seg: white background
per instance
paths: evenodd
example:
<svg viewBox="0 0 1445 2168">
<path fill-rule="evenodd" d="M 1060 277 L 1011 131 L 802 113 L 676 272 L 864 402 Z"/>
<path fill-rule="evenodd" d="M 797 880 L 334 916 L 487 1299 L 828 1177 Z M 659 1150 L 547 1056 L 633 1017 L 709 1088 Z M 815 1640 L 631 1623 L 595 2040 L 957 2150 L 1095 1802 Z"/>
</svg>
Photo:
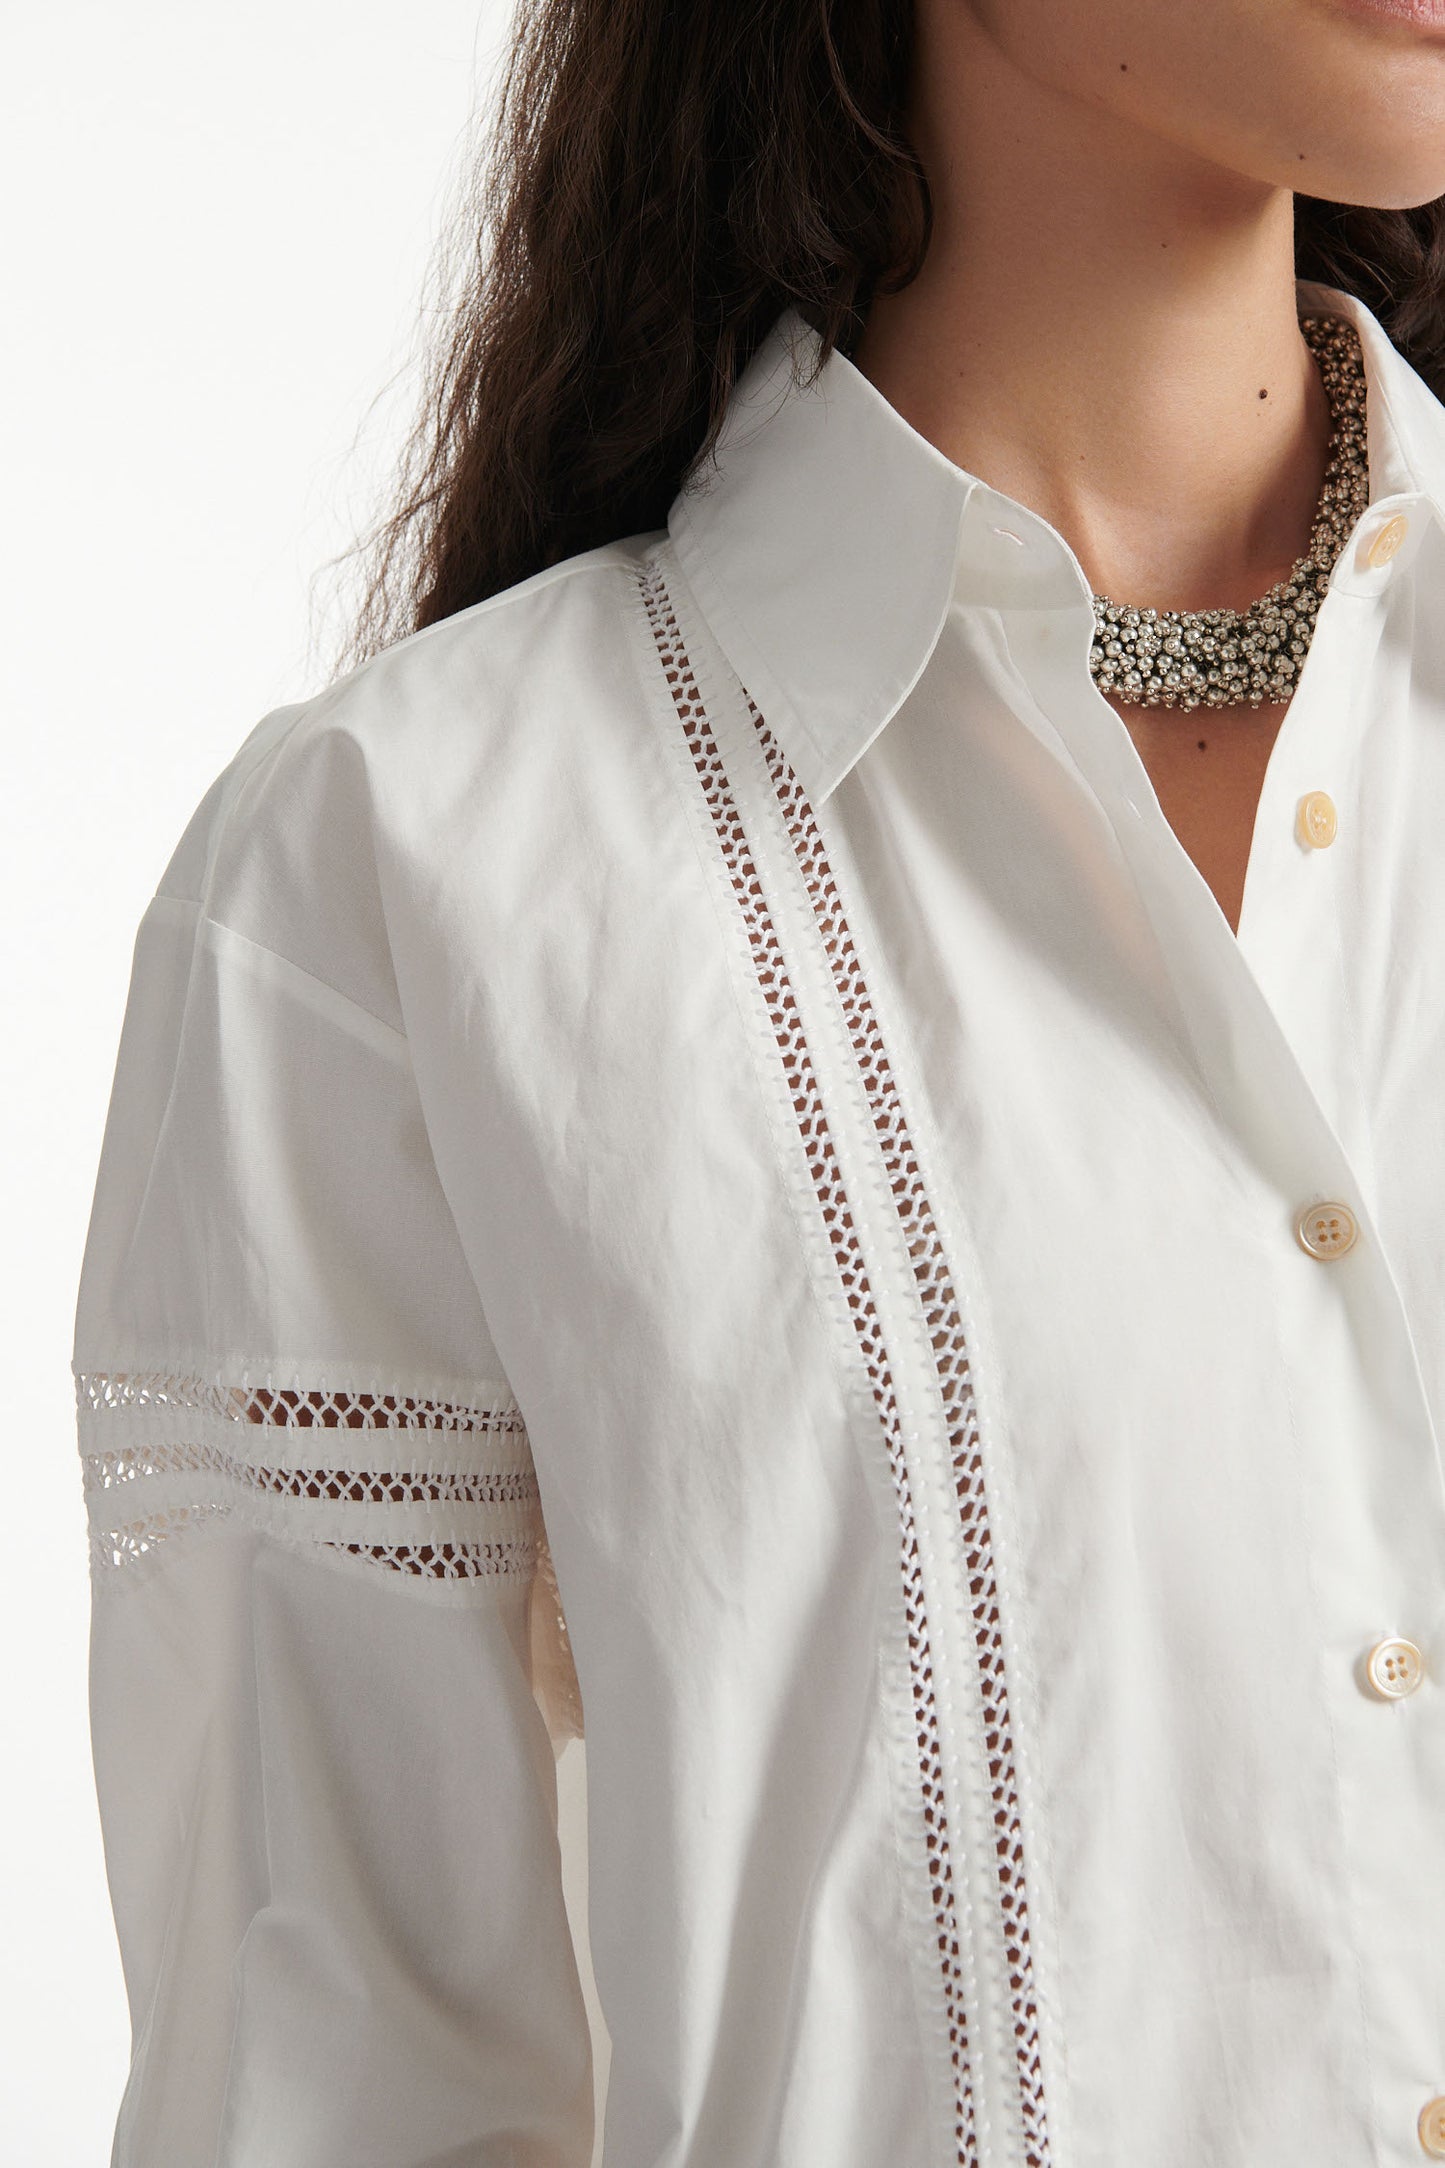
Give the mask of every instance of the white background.
<svg viewBox="0 0 1445 2168">
<path fill-rule="evenodd" d="M 255 0 L 243 10 L 53 0 L 47 8 L 12 9 L 0 42 L 0 503 L 0 724 L 4 733 L 0 922 L 7 935 L 3 1134 L 8 1148 L 4 1262 L 6 1521 L 0 1612 L 6 1672 L 0 1819 L 0 2146 L 17 2168 L 104 2168 L 128 2057 L 128 2023 L 104 1877 L 86 1717 L 87 1562 L 69 1366 L 75 1289 L 137 924 L 192 808 L 252 725 L 270 708 L 321 688 L 346 630 L 340 576 L 323 570 L 374 514 L 413 407 L 423 291 L 436 240 L 475 150 L 508 31 L 509 0 L 434 0 L 423 9 L 331 0 Z M 584 1964 L 580 1748 L 561 1762 L 572 1896 Z"/>
</svg>

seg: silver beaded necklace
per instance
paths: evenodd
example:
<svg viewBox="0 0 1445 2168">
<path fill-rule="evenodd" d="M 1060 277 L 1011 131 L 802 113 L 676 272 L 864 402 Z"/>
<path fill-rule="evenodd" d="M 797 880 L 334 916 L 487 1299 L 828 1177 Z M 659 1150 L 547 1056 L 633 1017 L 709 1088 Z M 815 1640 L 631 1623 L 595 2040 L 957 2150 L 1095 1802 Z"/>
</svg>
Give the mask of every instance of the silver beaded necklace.
<svg viewBox="0 0 1445 2168">
<path fill-rule="evenodd" d="M 1290 575 L 1240 613 L 1225 608 L 1191 612 L 1134 608 L 1094 594 L 1095 632 L 1088 660 L 1099 689 L 1131 704 L 1192 708 L 1288 701 L 1299 676 L 1331 570 L 1350 530 L 1369 504 L 1365 371 L 1358 333 L 1347 319 L 1306 315 L 1299 322 L 1319 368 L 1333 415 L 1327 465 L 1306 557 L 1297 560 Z"/>
</svg>

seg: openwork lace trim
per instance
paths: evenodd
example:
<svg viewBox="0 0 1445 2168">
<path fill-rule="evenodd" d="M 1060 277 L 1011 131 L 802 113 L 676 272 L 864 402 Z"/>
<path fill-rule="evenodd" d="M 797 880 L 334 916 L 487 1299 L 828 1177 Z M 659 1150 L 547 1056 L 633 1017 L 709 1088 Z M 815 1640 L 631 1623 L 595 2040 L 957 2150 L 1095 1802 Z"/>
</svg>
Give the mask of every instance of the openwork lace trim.
<svg viewBox="0 0 1445 2168">
<path fill-rule="evenodd" d="M 395 1430 L 523 1432 L 521 1411 L 513 1405 L 488 1410 L 448 1402 L 327 1389 L 298 1390 L 259 1385 L 218 1384 L 210 1380 L 159 1373 L 102 1374 L 77 1374 L 77 1403 L 82 1412 L 104 1409 L 183 1409 L 231 1422 L 274 1423 L 293 1428 L 316 1426 Z"/>
<path fill-rule="evenodd" d="M 652 567 L 643 580 L 645 602 L 663 668 L 701 783 L 745 925 L 838 1270 L 868 1369 L 881 1419 L 898 1508 L 912 1694 L 933 1904 L 954 2080 L 955 2141 L 959 2161 L 973 2167 L 978 2158 L 955 1897 L 932 1678 L 929 1630 L 923 1596 L 910 1483 L 885 1346 L 829 1129 L 780 947 L 724 766 L 682 643 L 681 632 L 661 575 Z"/>
<path fill-rule="evenodd" d="M 525 1539 L 465 1544 L 393 1545 L 342 1543 L 332 1538 L 312 1537 L 313 1546 L 327 1551 L 345 1551 L 394 1569 L 431 1579 L 469 1581 L 490 1574 L 531 1574 L 536 1560 L 536 1543 Z M 237 1507 L 230 1501 L 209 1500 L 204 1503 L 141 1516 L 114 1527 L 99 1523 L 92 1531 L 92 1564 L 99 1568 L 113 1567 L 141 1560 L 169 1538 L 215 1517 L 235 1514 Z"/>
<path fill-rule="evenodd" d="M 109 1586 L 123 1568 L 122 1586 L 189 1531 L 230 1518 L 308 1551 L 341 1554 L 429 1584 L 526 1584 L 531 1683 L 557 1749 L 584 1732 L 582 1701 L 523 1416 L 511 1397 L 492 1407 L 386 1393 L 217 1381 L 175 1373 L 76 1373 L 77 1414 L 93 1578 Z"/>
<path fill-rule="evenodd" d="M 985 1711 L 997 1872 L 1012 2004 L 1020 2108 L 1027 2168 L 1047 2168 L 1049 2158 L 1014 1757 L 983 1476 L 961 1318 L 873 1010 L 810 805 L 751 698 L 747 702 L 824 940 L 869 1101 L 934 1348 L 947 1416 L 958 1504 L 965 1536 L 974 1640 Z M 744 920 L 827 1229 L 883 1427 L 898 1508 L 912 1692 L 938 1948 L 954 2074 L 955 2134 L 959 2162 L 975 2168 L 978 2152 L 957 1921 L 929 1640 L 911 1490 L 888 1354 L 777 935 L 664 580 L 654 564 L 641 577 L 643 598 L 665 676 L 694 761 Z"/>
<path fill-rule="evenodd" d="M 544 1538 L 523 1418 L 514 1403 L 487 1409 L 392 1395 L 221 1384 L 186 1375 L 85 1373 L 75 1379 L 92 1567 L 97 1573 L 141 1561 L 178 1534 L 221 1516 L 237 1516 L 286 1538 L 368 1559 L 398 1572 L 449 1582 L 534 1571 Z M 387 1452 L 339 1452 L 340 1437 L 324 1456 L 273 1450 L 254 1433 L 259 1427 L 291 1434 L 316 1431 L 385 1434 Z"/>
<path fill-rule="evenodd" d="M 945 1411 L 956 1498 L 964 1539 L 973 1639 L 985 1717 L 985 1740 L 993 1815 L 995 1867 L 1008 1968 L 1019 2098 L 1028 2168 L 1047 2168 L 1049 2148 L 1041 2069 L 1025 1868 L 1011 1721 L 989 1518 L 970 1369 L 961 1315 L 876 1017 L 811 807 L 762 715 L 748 703 L 820 928 L 868 1097 L 932 1346 Z"/>
<path fill-rule="evenodd" d="M 319 1498 L 355 1504 L 398 1504 L 442 1502 L 497 1504 L 536 1499 L 536 1479 L 523 1469 L 473 1475 L 417 1471 L 405 1473 L 347 1468 L 304 1468 L 260 1466 L 242 1461 L 211 1442 L 101 1449 L 83 1455 L 86 1491 L 115 1489 L 144 1477 L 171 1474 L 207 1474 L 291 1498 Z"/>
</svg>

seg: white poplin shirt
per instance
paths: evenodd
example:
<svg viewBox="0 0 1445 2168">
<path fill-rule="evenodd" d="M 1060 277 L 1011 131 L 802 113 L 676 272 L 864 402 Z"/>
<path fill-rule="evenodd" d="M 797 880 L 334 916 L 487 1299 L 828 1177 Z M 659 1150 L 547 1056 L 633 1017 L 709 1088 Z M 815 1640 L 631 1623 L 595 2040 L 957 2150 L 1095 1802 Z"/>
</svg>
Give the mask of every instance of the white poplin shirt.
<svg viewBox="0 0 1445 2168">
<path fill-rule="evenodd" d="M 1445 2148 L 1445 412 L 1357 300 L 1302 281 L 1299 304 L 1351 317 L 1365 342 L 1371 500 L 1336 563 L 1259 798 L 1238 937 L 1165 819 L 1127 728 L 1091 682 L 1089 583 L 1057 530 L 930 447 L 841 354 L 806 388 L 790 372 L 815 335 L 788 310 L 746 370 L 711 469 L 657 530 L 578 555 L 405 641 L 251 731 L 195 810 L 141 922 L 79 1291 L 73 1363 L 93 1545 L 92 1737 L 110 1880 L 135 2034 L 116 2168 L 586 2168 L 592 2149 L 591 2039 L 560 1875 L 555 1752 L 585 1730 L 590 1953 L 611 2046 L 601 2149 L 610 2168 L 1404 2168 Z"/>
</svg>

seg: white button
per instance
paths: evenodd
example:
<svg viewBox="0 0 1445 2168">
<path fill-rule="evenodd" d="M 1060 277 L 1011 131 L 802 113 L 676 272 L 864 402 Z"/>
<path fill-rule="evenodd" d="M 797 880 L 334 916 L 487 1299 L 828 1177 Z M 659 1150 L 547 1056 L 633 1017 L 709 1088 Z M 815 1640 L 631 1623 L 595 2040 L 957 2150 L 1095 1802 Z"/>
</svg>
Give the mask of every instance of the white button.
<svg viewBox="0 0 1445 2168">
<path fill-rule="evenodd" d="M 1417 2119 L 1417 2131 L 1422 2150 L 1430 2157 L 1445 2159 L 1445 2096 L 1438 2095 L 1426 2102 Z"/>
<path fill-rule="evenodd" d="M 1295 1231 L 1301 1246 L 1311 1255 L 1322 1260 L 1332 1260 L 1346 1253 L 1354 1244 L 1358 1230 L 1354 1216 L 1346 1205 L 1335 1200 L 1311 1204 L 1297 1218 Z"/>
<path fill-rule="evenodd" d="M 1334 841 L 1337 830 L 1337 816 L 1333 801 L 1327 792 L 1316 790 L 1306 794 L 1298 800 L 1296 830 L 1299 841 L 1308 848 L 1324 848 Z"/>
<path fill-rule="evenodd" d="M 1408 533 L 1408 521 L 1403 514 L 1395 514 L 1386 520 L 1371 537 L 1365 548 L 1366 563 L 1372 568 L 1379 568 L 1390 562 L 1397 554 Z"/>
<path fill-rule="evenodd" d="M 1402 1699 L 1415 1691 L 1423 1677 L 1423 1659 L 1419 1648 L 1407 1639 L 1389 1636 L 1376 1644 L 1367 1657 L 1366 1670 L 1371 1687 L 1380 1698 L 1390 1700 Z"/>
</svg>

